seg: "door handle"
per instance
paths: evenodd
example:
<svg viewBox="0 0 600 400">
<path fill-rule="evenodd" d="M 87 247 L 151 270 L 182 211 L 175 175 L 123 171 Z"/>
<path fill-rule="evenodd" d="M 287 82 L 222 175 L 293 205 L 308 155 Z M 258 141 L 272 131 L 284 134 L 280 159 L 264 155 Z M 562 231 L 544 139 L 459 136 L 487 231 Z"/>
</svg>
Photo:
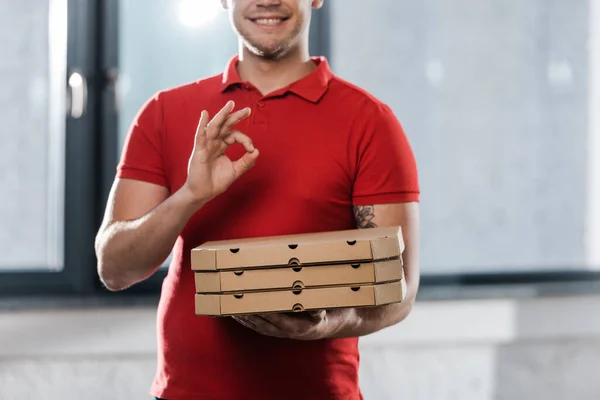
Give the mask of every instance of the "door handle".
<svg viewBox="0 0 600 400">
<path fill-rule="evenodd" d="M 70 74 L 68 81 L 69 93 L 69 106 L 68 108 L 70 117 L 76 119 L 82 118 L 87 109 L 88 95 L 88 90 L 86 77 L 80 71 L 75 71 Z"/>
</svg>

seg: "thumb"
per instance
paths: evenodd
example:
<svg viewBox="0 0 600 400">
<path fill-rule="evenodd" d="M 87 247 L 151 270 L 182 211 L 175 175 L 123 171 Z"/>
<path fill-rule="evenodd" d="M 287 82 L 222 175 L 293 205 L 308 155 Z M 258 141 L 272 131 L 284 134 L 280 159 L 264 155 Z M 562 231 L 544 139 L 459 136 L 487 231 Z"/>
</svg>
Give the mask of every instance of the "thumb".
<svg viewBox="0 0 600 400">
<path fill-rule="evenodd" d="M 238 178 L 246 172 L 253 167 L 259 155 L 258 149 L 254 149 L 254 151 L 245 153 L 241 158 L 233 162 L 233 167 L 236 179 Z"/>
</svg>

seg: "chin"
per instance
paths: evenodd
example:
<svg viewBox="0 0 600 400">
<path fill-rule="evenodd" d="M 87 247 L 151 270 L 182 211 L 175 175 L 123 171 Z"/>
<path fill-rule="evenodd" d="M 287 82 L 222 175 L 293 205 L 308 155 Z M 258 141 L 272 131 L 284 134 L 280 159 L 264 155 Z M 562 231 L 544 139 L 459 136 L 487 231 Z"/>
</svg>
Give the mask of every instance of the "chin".
<svg viewBox="0 0 600 400">
<path fill-rule="evenodd" d="M 247 42 L 246 47 L 254 54 L 263 58 L 272 60 L 279 59 L 285 56 L 289 51 L 289 47 L 281 45 L 274 45 L 266 46 L 253 44 Z"/>
</svg>

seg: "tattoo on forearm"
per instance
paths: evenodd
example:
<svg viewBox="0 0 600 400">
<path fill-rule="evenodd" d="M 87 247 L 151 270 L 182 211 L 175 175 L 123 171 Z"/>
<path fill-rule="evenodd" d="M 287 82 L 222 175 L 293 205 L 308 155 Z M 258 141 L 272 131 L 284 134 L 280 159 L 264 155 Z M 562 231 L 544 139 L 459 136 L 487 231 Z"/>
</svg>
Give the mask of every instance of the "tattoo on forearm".
<svg viewBox="0 0 600 400">
<path fill-rule="evenodd" d="M 370 205 L 368 206 L 354 206 L 354 214 L 356 222 L 358 228 L 364 229 L 371 228 L 375 228 L 378 226 L 372 221 L 375 217 L 374 210 L 374 206 Z"/>
</svg>

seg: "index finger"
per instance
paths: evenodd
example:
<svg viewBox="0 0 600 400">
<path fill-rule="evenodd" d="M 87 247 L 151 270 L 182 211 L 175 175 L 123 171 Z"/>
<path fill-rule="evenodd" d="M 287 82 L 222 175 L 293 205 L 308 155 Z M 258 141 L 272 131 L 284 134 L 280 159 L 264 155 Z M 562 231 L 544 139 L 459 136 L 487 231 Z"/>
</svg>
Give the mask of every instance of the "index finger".
<svg viewBox="0 0 600 400">
<path fill-rule="evenodd" d="M 235 105 L 233 101 L 229 100 L 226 104 L 213 118 L 208 125 L 208 129 L 207 136 L 210 138 L 216 138 L 219 134 L 221 130 L 221 127 L 225 121 L 227 117 L 232 110 Z"/>
<path fill-rule="evenodd" d="M 209 116 L 207 111 L 203 110 L 200 117 L 199 122 L 196 129 L 195 138 L 195 146 L 198 146 L 202 141 L 206 134 L 206 129 L 208 122 L 208 120 Z"/>
<path fill-rule="evenodd" d="M 227 117 L 224 123 L 221 127 L 220 131 L 220 135 L 224 135 L 228 133 L 235 124 L 246 118 L 250 115 L 251 111 L 252 110 L 248 107 L 237 111 L 227 116 Z"/>
</svg>

